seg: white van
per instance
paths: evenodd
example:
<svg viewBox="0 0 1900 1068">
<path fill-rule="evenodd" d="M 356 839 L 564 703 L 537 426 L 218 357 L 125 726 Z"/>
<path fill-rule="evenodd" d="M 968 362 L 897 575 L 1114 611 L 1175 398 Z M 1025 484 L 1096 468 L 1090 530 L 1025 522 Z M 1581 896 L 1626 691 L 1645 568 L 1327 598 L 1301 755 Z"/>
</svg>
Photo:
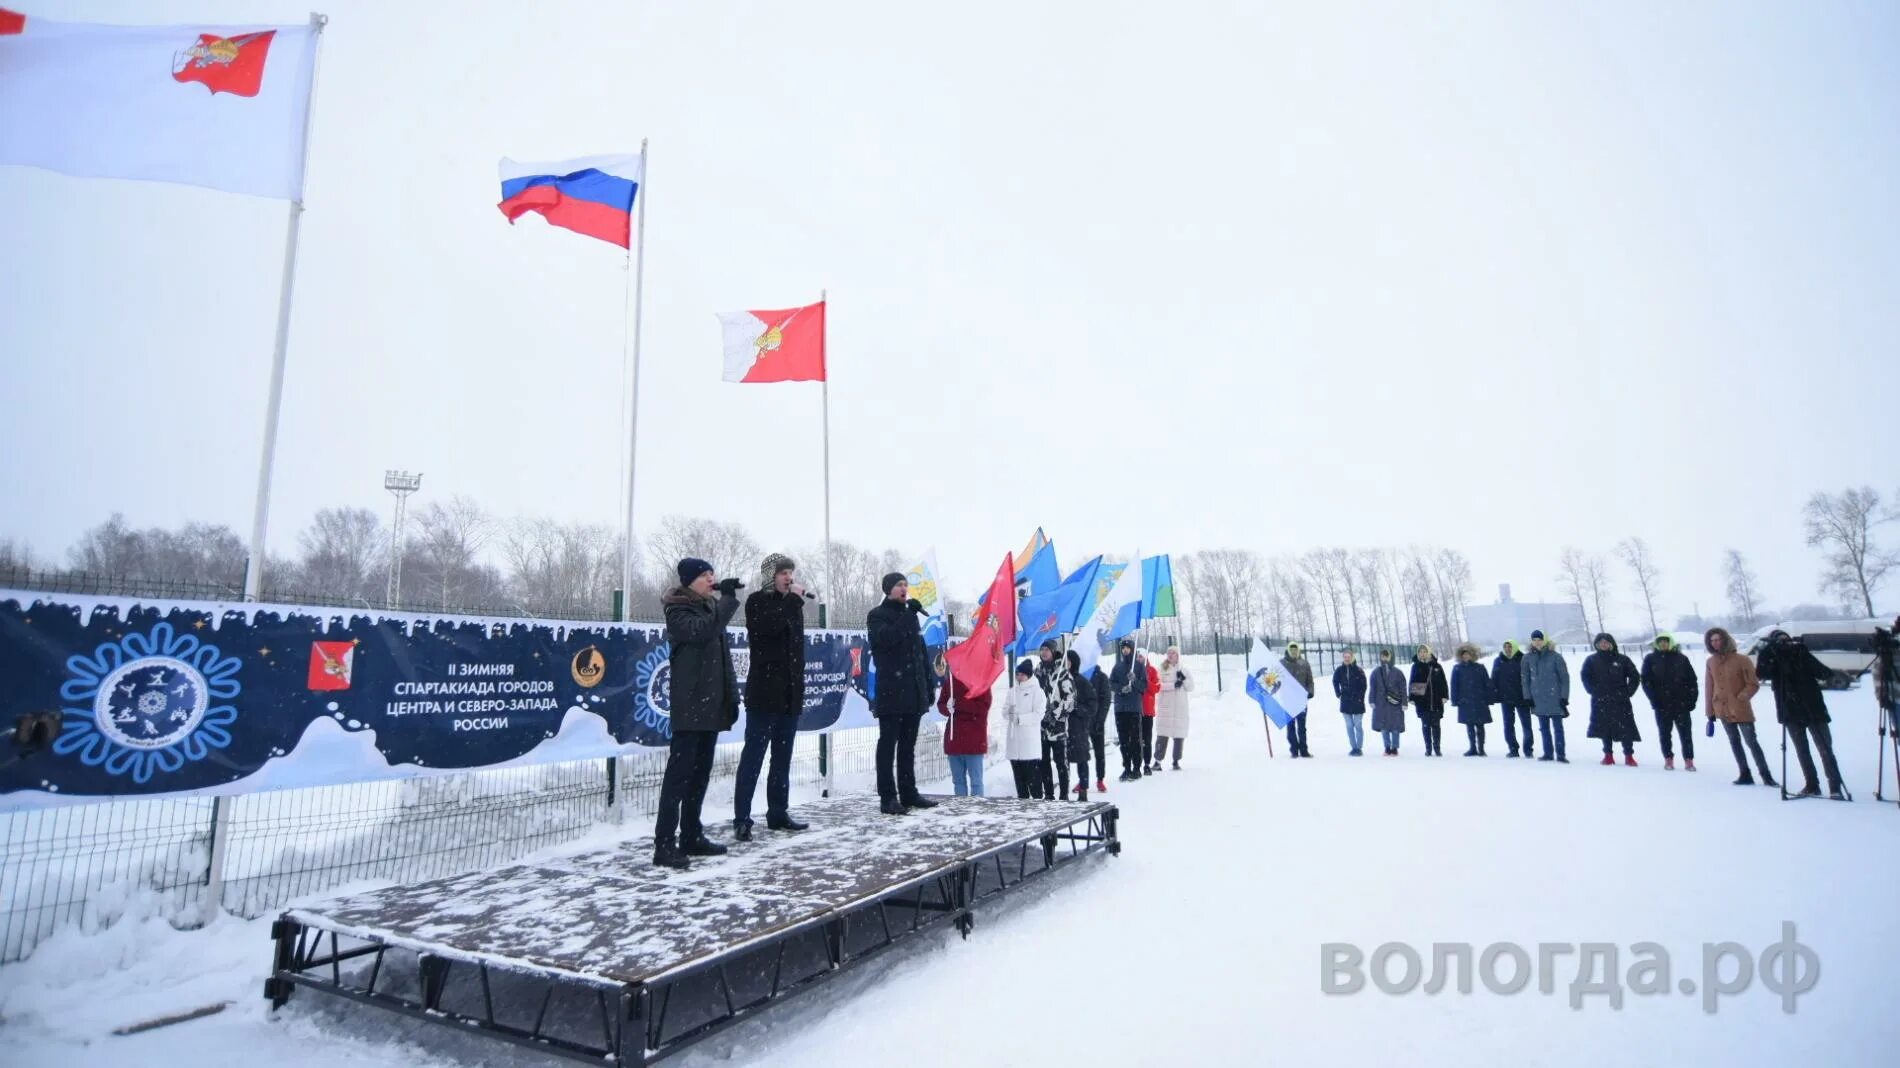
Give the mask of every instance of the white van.
<svg viewBox="0 0 1900 1068">
<path fill-rule="evenodd" d="M 1833 678 L 1823 686 L 1830 689 L 1848 689 L 1861 676 L 1871 669 L 1875 654 L 1873 639 L 1875 628 L 1886 625 L 1881 621 L 1869 618 L 1860 620 L 1840 620 L 1784 622 L 1761 628 L 1742 643 L 1742 652 L 1754 657 L 1772 631 L 1781 630 L 1801 641 L 1822 664 L 1833 671 Z"/>
</svg>

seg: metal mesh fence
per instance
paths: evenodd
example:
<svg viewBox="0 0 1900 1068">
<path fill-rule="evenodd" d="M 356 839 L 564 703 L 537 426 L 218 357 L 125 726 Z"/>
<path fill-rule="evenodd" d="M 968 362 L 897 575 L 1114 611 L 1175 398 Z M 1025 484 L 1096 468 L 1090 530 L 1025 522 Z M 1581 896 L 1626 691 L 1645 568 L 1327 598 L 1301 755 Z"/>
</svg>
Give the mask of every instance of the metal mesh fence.
<svg viewBox="0 0 1900 1068">
<path fill-rule="evenodd" d="M 204 903 L 217 805 L 227 805 L 228 841 L 220 902 L 225 910 L 244 917 L 261 916 L 298 898 L 354 883 L 415 881 L 482 869 L 579 837 L 604 821 L 635 820 L 656 812 L 666 752 L 659 749 L 630 756 L 390 781 L 274 791 L 223 799 L 127 800 L 0 814 L 0 963 L 22 959 L 61 926 L 102 927 L 128 911 L 160 914 L 179 924 L 195 923 Z M 874 772 L 875 728 L 832 733 L 833 774 L 841 781 L 860 782 Z M 730 799 L 742 745 L 720 745 L 704 812 L 709 828 L 730 820 Z M 939 727 L 928 722 L 919 732 L 915 761 L 920 782 L 948 777 Z M 794 747 L 793 783 L 808 786 L 821 781 L 818 736 L 801 736 Z"/>
</svg>

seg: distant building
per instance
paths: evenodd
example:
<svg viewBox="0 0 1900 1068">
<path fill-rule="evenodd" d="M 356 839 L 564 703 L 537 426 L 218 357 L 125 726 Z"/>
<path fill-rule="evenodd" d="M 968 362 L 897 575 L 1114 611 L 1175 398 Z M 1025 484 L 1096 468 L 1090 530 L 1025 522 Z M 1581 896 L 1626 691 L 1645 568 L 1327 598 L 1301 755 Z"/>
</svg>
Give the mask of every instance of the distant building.
<svg viewBox="0 0 1900 1068">
<path fill-rule="evenodd" d="M 1588 644 L 1590 636 L 1581 606 L 1574 603 L 1519 603 L 1512 599 L 1510 585 L 1504 584 L 1499 586 L 1499 601 L 1494 605 L 1465 607 L 1465 622 L 1468 639 L 1488 651 L 1497 649 L 1508 639 L 1527 644 L 1532 630 L 1542 630 L 1550 641 L 1561 644 Z"/>
</svg>

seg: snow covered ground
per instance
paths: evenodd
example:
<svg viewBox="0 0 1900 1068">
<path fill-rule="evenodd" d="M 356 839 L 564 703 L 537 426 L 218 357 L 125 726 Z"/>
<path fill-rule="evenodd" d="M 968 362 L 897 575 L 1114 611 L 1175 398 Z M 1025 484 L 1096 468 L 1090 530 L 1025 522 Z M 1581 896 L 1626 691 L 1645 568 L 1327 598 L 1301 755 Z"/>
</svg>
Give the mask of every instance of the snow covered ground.
<svg viewBox="0 0 1900 1068">
<path fill-rule="evenodd" d="M 1147 1065 L 1160 1063 L 1519 1064 L 1893 1064 L 1900 1021 L 1889 1009 L 1900 950 L 1900 808 L 1874 803 L 1875 709 L 1867 688 L 1829 697 L 1844 769 L 1858 802 L 1780 802 L 1775 790 L 1730 786 L 1735 771 L 1724 740 L 1697 734 L 1699 773 L 1663 772 L 1647 707 L 1639 706 L 1641 768 L 1599 767 L 1581 715 L 1571 718 L 1570 766 L 1462 757 L 1463 730 L 1447 724 L 1447 758 L 1423 759 L 1415 727 L 1400 758 L 1346 758 L 1343 726 L 1328 695 L 1312 711 L 1313 761 L 1267 760 L 1260 715 L 1238 693 L 1199 695 L 1185 769 L 1112 789 L 1127 847 L 982 912 L 970 941 L 933 936 L 689 1052 L 675 1064 Z M 259 993 L 269 956 L 268 921 L 226 921 L 193 933 L 152 920 L 50 939 L 25 963 L 0 967 L 0 1064 L 269 1064 L 273 1067 L 543 1063 L 519 1051 L 303 993 L 273 1017 Z M 1634 943 L 1658 942 L 1672 953 L 1676 979 L 1701 979 L 1701 944 L 1734 940 L 1758 952 L 1778 938 L 1785 920 L 1820 958 L 1820 979 L 1791 1016 L 1761 983 L 1706 1015 L 1699 995 L 1628 996 L 1619 1011 L 1597 996 L 1573 1011 L 1566 997 L 1578 958 L 1560 956 L 1555 993 L 1472 993 L 1323 995 L 1320 944 L 1408 942 L 1430 963 L 1432 942 L 1513 943 L 1615 943 L 1626 972 Z M 113 1027 L 226 999 L 223 1014 L 127 1038 L 110 1035 Z M 577 851 L 636 829 L 606 828 L 560 851 Z M 994 767 L 989 788 L 1001 792 L 1007 767 Z M 1779 732 L 1763 731 L 1773 762 Z"/>
</svg>

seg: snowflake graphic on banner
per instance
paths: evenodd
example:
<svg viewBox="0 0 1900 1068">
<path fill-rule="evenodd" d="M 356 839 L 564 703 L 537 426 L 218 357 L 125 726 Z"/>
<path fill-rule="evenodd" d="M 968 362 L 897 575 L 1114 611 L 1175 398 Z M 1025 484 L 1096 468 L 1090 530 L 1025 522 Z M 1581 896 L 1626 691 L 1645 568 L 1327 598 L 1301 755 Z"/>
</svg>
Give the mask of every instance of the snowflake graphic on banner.
<svg viewBox="0 0 1900 1068">
<path fill-rule="evenodd" d="M 639 725 L 655 732 L 664 740 L 671 741 L 670 704 L 670 643 L 662 642 L 641 659 L 635 668 L 634 705 L 635 719 Z"/>
<path fill-rule="evenodd" d="M 145 633 L 133 633 L 98 646 L 91 656 L 77 655 L 67 660 L 68 676 L 61 688 L 63 727 L 52 749 L 61 756 L 77 755 L 82 763 L 145 784 L 158 772 L 173 772 L 231 744 L 229 725 L 235 721 L 241 661 L 190 634 L 177 633 L 169 623 L 159 623 Z"/>
</svg>

